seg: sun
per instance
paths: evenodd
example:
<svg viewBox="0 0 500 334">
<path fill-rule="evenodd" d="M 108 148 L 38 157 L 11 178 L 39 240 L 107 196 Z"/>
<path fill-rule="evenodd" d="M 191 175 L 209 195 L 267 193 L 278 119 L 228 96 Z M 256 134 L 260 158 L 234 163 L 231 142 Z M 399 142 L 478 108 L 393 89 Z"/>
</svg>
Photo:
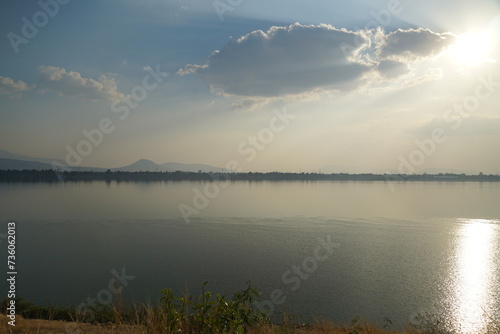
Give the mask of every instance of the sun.
<svg viewBox="0 0 500 334">
<path fill-rule="evenodd" d="M 469 32 L 456 36 L 456 41 L 449 49 L 449 51 L 454 58 L 460 63 L 465 66 L 476 66 L 489 60 L 493 43 L 493 39 L 490 33 L 482 31 L 480 32 Z"/>
</svg>

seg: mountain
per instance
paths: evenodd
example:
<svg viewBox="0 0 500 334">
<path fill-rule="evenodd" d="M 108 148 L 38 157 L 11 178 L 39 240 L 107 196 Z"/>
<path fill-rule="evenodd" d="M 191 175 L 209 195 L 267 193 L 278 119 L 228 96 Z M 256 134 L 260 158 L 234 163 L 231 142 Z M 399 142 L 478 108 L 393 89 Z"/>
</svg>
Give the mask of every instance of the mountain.
<svg viewBox="0 0 500 334">
<path fill-rule="evenodd" d="M 37 162 L 51 165 L 54 161 L 61 164 L 65 164 L 64 161 L 60 160 L 45 158 L 32 157 L 14 154 L 4 150 L 0 150 L 0 159 L 8 159 L 22 161 L 26 161 Z"/>
<path fill-rule="evenodd" d="M 116 168 L 110 169 L 113 171 L 125 171 L 129 172 L 144 171 L 155 171 L 157 170 L 159 165 L 150 160 L 144 159 L 140 159 L 134 163 L 123 167 Z"/>
<path fill-rule="evenodd" d="M 23 157 L 23 160 L 19 159 L 10 159 L 0 158 L 0 170 L 26 170 L 48 170 L 56 168 L 63 171 L 88 171 L 103 172 L 107 170 L 105 168 L 89 167 L 77 167 L 67 166 L 59 160 L 35 158 L 31 161 L 25 159 L 28 157 Z M 49 162 L 51 163 L 40 162 L 45 161 Z"/>
<path fill-rule="evenodd" d="M 67 166 L 65 162 L 61 160 L 25 156 L 13 154 L 4 150 L 0 150 L 0 170 L 5 170 L 9 169 L 20 170 L 27 169 L 44 170 L 58 168 L 64 171 L 90 171 L 103 172 L 107 170 L 106 168 L 73 166 Z M 188 164 L 169 162 L 162 164 L 157 164 L 151 160 L 141 159 L 136 162 L 127 166 L 109 169 L 113 171 L 124 171 L 135 172 L 144 171 L 153 172 L 157 171 L 161 172 L 170 171 L 177 171 L 196 172 L 200 171 L 207 172 L 215 172 L 228 171 L 230 170 L 203 164 Z"/>
<path fill-rule="evenodd" d="M 145 159 L 141 159 L 136 162 L 130 165 L 118 168 L 110 169 L 113 171 L 127 171 L 131 172 L 146 171 L 153 172 L 157 171 L 160 172 L 171 171 L 169 172 L 177 171 L 196 172 L 200 171 L 207 172 L 213 172 L 230 171 L 225 169 L 208 165 L 202 164 L 185 164 L 181 163 L 169 162 L 162 164 L 158 164 L 150 160 Z"/>
<path fill-rule="evenodd" d="M 27 169 L 44 170 L 58 168 L 62 170 L 95 171 L 104 171 L 107 170 L 103 168 L 89 167 L 73 167 L 69 166 L 65 167 L 66 165 L 65 161 L 56 159 L 33 157 L 21 155 L 13 154 L 5 150 L 0 150 L 0 170 L 11 169 L 20 170 Z"/>
<path fill-rule="evenodd" d="M 52 169 L 52 165 L 35 161 L 31 161 L 12 159 L 8 159 L 0 158 L 0 170 L 22 170 L 26 169 L 31 170 L 33 169 L 38 170 L 43 170 Z"/>
</svg>

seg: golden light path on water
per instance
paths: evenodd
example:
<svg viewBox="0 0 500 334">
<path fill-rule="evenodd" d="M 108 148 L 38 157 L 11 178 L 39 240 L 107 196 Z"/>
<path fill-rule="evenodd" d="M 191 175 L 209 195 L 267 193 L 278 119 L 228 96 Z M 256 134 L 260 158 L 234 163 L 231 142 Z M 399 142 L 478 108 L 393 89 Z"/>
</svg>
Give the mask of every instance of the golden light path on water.
<svg viewBox="0 0 500 334">
<path fill-rule="evenodd" d="M 454 322 L 453 331 L 460 333 L 482 333 L 487 332 L 488 324 L 496 314 L 495 286 L 497 283 L 495 257 L 497 252 L 500 221 L 483 219 L 459 219 L 460 227 L 458 233 L 453 284 L 453 316 Z"/>
</svg>

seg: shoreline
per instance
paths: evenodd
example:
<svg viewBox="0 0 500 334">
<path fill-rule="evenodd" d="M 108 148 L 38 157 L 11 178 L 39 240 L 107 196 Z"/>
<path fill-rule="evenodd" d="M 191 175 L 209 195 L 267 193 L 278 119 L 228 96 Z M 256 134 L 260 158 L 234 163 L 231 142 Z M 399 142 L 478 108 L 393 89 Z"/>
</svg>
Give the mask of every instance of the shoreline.
<svg viewBox="0 0 500 334">
<path fill-rule="evenodd" d="M 367 173 L 359 174 L 337 173 L 328 174 L 318 173 L 254 172 L 243 173 L 209 172 L 140 172 L 108 171 L 104 172 L 82 171 L 32 170 L 0 170 L 0 183 L 47 182 L 79 182 L 102 181 L 131 182 L 135 181 L 142 182 L 171 181 L 201 181 L 218 182 L 241 181 L 270 181 L 274 182 L 305 181 L 331 181 L 390 182 L 500 182 L 500 175 L 478 173 L 477 175 L 444 173 L 436 174 L 379 174 Z"/>
<path fill-rule="evenodd" d="M 328 333 L 335 334 L 345 333 L 354 334 L 412 334 L 459 333 L 450 328 L 456 327 L 446 319 L 426 314 L 416 318 L 417 322 L 407 323 L 397 329 L 389 318 L 384 317 L 382 322 L 377 324 L 370 323 L 357 316 L 345 324 L 334 323 L 325 319 L 317 319 L 306 323 L 294 321 L 292 316 L 283 313 L 281 322 L 271 321 L 269 317 L 255 307 L 254 300 L 261 294 L 248 283 L 247 288 L 235 293 L 231 299 L 222 295 L 203 290 L 201 294 L 174 296 L 169 288 L 161 290 L 163 296 L 157 306 L 143 304 L 124 307 L 122 303 L 97 305 L 96 307 L 77 311 L 76 307 L 63 308 L 54 306 L 44 306 L 18 299 L 20 307 L 14 315 L 14 325 L 9 325 L 13 319 L 7 315 L 5 300 L 0 307 L 0 333 L 47 334 L 117 334 L 121 333 L 138 334 L 162 333 L 191 334 L 197 333 L 212 334 L 241 334 L 245 333 L 254 334 L 324 334 Z M 500 324 L 490 323 L 488 333 L 499 332 Z"/>
<path fill-rule="evenodd" d="M 142 324 L 131 324 L 118 322 L 96 323 L 90 323 L 78 321 L 72 321 L 41 319 L 24 318 L 20 316 L 16 317 L 16 326 L 5 325 L 9 319 L 4 314 L 0 314 L 0 327 L 2 333 L 31 334 L 122 334 L 175 333 L 172 331 L 152 331 L 148 325 Z M 410 329 L 398 331 L 381 328 L 363 321 L 358 318 L 349 325 L 338 325 L 325 321 L 315 323 L 310 325 L 302 324 L 265 324 L 247 328 L 244 333 L 253 334 L 290 334 L 294 333 L 301 334 L 338 334 L 342 333 L 371 334 L 424 334 L 425 332 Z M 192 333 L 187 331 L 175 332 L 176 333 Z"/>
</svg>

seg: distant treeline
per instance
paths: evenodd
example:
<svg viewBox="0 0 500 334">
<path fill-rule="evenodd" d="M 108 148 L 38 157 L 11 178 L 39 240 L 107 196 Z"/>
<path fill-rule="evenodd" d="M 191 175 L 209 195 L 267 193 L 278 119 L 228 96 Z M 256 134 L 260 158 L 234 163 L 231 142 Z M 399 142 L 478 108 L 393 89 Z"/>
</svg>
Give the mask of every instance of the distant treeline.
<svg viewBox="0 0 500 334">
<path fill-rule="evenodd" d="M 296 173 L 274 172 L 265 173 L 257 172 L 239 173 L 187 172 L 180 171 L 170 172 L 129 172 L 117 171 L 113 172 L 109 170 L 105 172 L 81 171 L 74 171 L 66 172 L 51 170 L 0 170 L 0 182 L 70 182 L 113 181 L 121 182 L 134 181 L 222 181 L 230 180 L 235 181 L 321 181 L 325 180 L 340 181 L 483 181 L 487 182 L 500 181 L 500 175 L 488 175 L 481 173 L 476 175 L 456 174 L 449 173 L 443 174 L 372 174 L 368 173 L 360 174 L 336 173 L 331 174 L 315 173 Z"/>
</svg>

